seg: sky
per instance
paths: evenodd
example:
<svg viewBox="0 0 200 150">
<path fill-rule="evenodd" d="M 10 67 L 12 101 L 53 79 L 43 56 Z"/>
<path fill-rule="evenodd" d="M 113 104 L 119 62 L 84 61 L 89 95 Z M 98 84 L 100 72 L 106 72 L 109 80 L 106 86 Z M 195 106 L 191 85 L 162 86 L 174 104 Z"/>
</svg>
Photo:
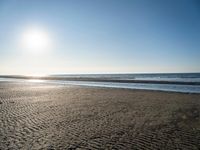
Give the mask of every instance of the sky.
<svg viewBox="0 0 200 150">
<path fill-rule="evenodd" d="M 200 72 L 200 0 L 100 0 L 0 0 L 0 74 L 19 74 L 30 75 L 70 73 L 130 73 L 183 72 Z M 38 31 L 35 37 L 32 36 L 35 29 Z"/>
</svg>

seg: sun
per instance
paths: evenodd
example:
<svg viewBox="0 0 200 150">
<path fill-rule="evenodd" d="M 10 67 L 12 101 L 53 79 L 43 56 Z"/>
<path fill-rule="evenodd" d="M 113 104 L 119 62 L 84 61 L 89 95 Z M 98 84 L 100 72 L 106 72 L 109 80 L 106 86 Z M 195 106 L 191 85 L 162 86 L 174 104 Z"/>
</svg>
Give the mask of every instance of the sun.
<svg viewBox="0 0 200 150">
<path fill-rule="evenodd" d="M 24 31 L 21 38 L 21 46 L 22 46 L 24 50 L 29 52 L 38 54 L 39 53 L 43 53 L 47 51 L 51 48 L 51 43 L 50 38 L 48 32 L 47 33 L 44 29 L 33 27 L 31 28 L 29 28 Z"/>
</svg>

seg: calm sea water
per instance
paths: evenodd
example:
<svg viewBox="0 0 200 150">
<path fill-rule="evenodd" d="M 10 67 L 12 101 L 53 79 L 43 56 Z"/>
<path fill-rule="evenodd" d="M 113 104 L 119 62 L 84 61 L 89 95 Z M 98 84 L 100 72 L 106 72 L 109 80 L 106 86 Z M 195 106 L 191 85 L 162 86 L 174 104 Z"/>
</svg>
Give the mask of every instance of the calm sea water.
<svg viewBox="0 0 200 150">
<path fill-rule="evenodd" d="M 67 81 L 67 77 L 68 78 L 88 78 L 114 80 L 112 79 L 117 80 L 117 79 L 122 80 L 140 80 L 161 81 L 169 81 L 188 82 L 192 82 L 197 83 L 195 82 L 200 82 L 200 73 L 170 73 L 166 74 L 73 74 L 51 75 L 51 77 L 62 77 L 66 78 L 66 80 L 44 80 L 40 82 L 43 82 L 56 84 L 63 85 L 76 85 L 87 86 L 104 87 L 117 88 L 138 89 L 154 90 L 165 91 L 181 92 L 192 93 L 200 93 L 200 85 L 186 85 L 166 84 L 158 84 L 132 83 L 128 83 L 108 82 L 102 82 L 82 81 Z M 0 81 L 10 80 L 12 79 L 6 79 L 0 78 Z M 24 80 L 20 79 L 20 80 L 21 81 L 25 82 L 29 80 Z M 37 83 L 41 81 L 40 80 L 38 81 L 37 79 Z M 19 81 L 19 80 L 15 79 L 16 83 L 16 80 Z M 35 82 L 34 80 L 31 81 Z"/>
<path fill-rule="evenodd" d="M 156 73 L 154 74 L 68 74 L 58 75 L 54 75 L 52 76 L 59 77 L 66 77 L 66 78 L 70 77 L 81 78 L 81 77 L 94 78 L 113 79 L 128 80 L 148 80 L 165 81 L 173 81 L 190 82 L 200 82 L 200 73 L 165 73 L 159 74 L 161 73 Z"/>
<path fill-rule="evenodd" d="M 78 74 L 70 75 L 56 75 L 54 76 L 70 78 L 71 77 L 78 78 L 82 78 L 87 77 L 85 78 L 104 79 L 113 79 L 118 80 L 116 79 L 123 80 L 140 80 L 161 81 L 168 81 L 189 82 L 200 82 L 200 73 L 169 73 L 165 74 L 161 73 L 163 74 L 88 74 L 76 75 Z M 166 91 L 195 93 L 200 93 L 200 85 L 186 85 L 166 84 L 155 84 L 135 83 L 124 83 L 97 82 L 77 81 L 62 81 L 59 83 L 64 84 L 80 85 L 87 86 L 105 87 L 118 88 L 139 89 L 153 90 Z"/>
</svg>

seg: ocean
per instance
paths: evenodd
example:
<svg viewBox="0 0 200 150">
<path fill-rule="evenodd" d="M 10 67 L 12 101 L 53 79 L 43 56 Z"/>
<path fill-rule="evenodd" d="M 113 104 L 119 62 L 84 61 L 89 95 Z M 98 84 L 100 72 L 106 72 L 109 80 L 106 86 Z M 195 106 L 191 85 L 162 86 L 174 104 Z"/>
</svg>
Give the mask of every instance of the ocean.
<svg viewBox="0 0 200 150">
<path fill-rule="evenodd" d="M 17 82 L 35 82 L 50 83 L 62 85 L 73 85 L 86 86 L 105 87 L 114 88 L 137 89 L 149 90 L 166 91 L 173 92 L 196 93 L 200 93 L 200 73 L 157 73 L 153 74 L 67 74 L 51 75 L 44 78 L 42 77 L 36 80 L 31 79 L 23 79 L 23 77 L 19 79 L 18 77 L 12 76 L 12 78 L 8 78 L 4 76 L 0 76 L 0 81 L 12 81 L 10 80 Z"/>
<path fill-rule="evenodd" d="M 144 80 L 161 81 L 172 81 L 189 82 L 200 82 L 200 73 L 159 73 L 149 74 L 145 73 L 147 74 L 67 74 L 57 75 L 53 75 L 51 76 L 58 77 L 75 78 L 86 78 L 109 79 L 129 80 Z"/>
</svg>

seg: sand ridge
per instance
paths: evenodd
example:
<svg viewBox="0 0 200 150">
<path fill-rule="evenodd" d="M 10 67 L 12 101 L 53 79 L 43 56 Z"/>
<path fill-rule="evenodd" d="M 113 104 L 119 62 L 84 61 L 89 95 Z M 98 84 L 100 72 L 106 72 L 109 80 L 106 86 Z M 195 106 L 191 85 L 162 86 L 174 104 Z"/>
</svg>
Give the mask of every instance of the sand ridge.
<svg viewBox="0 0 200 150">
<path fill-rule="evenodd" d="M 200 94 L 189 94 L 151 91 L 102 88 L 71 86 L 58 86 L 46 84 L 30 83 L 23 83 L 17 84 L 13 83 L 1 82 L 0 87 L 0 149 L 153 149 L 200 149 Z"/>
</svg>

